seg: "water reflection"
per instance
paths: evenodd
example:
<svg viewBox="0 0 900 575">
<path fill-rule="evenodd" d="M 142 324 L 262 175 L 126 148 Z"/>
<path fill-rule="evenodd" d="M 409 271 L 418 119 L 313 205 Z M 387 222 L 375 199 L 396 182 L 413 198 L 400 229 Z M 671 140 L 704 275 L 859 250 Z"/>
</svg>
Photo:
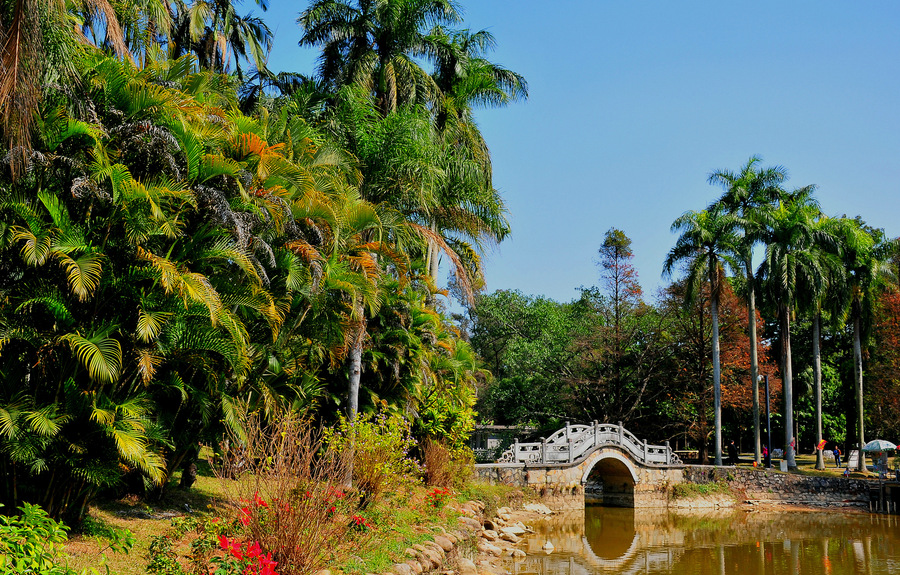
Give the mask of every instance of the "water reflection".
<svg viewBox="0 0 900 575">
<path fill-rule="evenodd" d="M 527 538 L 524 549 L 529 554 L 526 559 L 507 565 L 510 572 L 519 575 L 588 575 L 598 573 L 621 573 L 709 575 L 741 574 L 768 575 L 793 574 L 839 575 L 855 573 L 870 575 L 900 573 L 900 523 L 896 516 L 826 512 L 768 512 L 718 511 L 697 513 L 590 507 L 586 511 L 557 516 L 545 524 L 536 525 L 537 532 Z M 549 555 L 540 548 L 549 539 L 555 549 Z"/>
</svg>

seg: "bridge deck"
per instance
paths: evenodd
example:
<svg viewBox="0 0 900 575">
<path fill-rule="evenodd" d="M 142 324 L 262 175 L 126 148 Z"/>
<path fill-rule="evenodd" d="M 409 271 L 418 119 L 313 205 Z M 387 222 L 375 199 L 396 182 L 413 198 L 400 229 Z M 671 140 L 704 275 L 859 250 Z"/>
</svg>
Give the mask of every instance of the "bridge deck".
<svg viewBox="0 0 900 575">
<path fill-rule="evenodd" d="M 499 458 L 498 463 L 523 463 L 553 465 L 574 463 L 587 454 L 595 447 L 614 446 L 621 448 L 638 462 L 645 465 L 682 465 L 681 461 L 666 441 L 665 445 L 652 445 L 639 439 L 620 424 L 599 423 L 594 421 L 592 425 L 567 425 L 542 441 L 531 443 L 521 443 L 517 441 Z"/>
</svg>

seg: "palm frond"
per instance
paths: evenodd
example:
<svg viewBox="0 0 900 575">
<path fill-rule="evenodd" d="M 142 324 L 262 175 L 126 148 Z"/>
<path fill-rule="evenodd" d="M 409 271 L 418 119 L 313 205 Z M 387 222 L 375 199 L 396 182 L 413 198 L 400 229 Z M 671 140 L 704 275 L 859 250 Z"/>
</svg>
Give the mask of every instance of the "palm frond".
<svg viewBox="0 0 900 575">
<path fill-rule="evenodd" d="M 100 253 L 89 253 L 82 255 L 75 259 L 64 253 L 57 252 L 57 257 L 65 269 L 70 288 L 80 301 L 86 301 L 99 286 L 102 273 L 102 262 L 104 258 Z"/>
<path fill-rule="evenodd" d="M 117 381 L 121 371 L 122 351 L 119 343 L 116 339 L 105 335 L 111 330 L 106 330 L 90 338 L 86 338 L 76 333 L 71 333 L 60 337 L 60 341 L 68 342 L 78 359 L 87 371 L 90 378 L 94 381 L 100 383 L 113 383 Z"/>
</svg>

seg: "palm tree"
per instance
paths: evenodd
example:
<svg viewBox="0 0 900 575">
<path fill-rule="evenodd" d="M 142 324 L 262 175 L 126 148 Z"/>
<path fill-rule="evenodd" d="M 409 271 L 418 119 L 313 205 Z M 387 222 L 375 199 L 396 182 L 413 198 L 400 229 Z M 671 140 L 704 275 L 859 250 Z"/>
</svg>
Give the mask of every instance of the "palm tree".
<svg viewBox="0 0 900 575">
<path fill-rule="evenodd" d="M 472 113 L 475 107 L 503 107 L 514 101 L 528 98 L 527 82 L 521 75 L 489 61 L 485 58 L 485 53 L 495 48 L 496 40 L 486 29 L 473 33 L 468 30 L 450 32 L 436 27 L 430 35 L 435 61 L 435 68 L 432 74 L 436 87 L 440 90 L 439 108 L 436 117 L 436 124 L 440 132 L 444 132 L 450 123 L 474 124 Z"/>
<path fill-rule="evenodd" d="M 739 222 L 735 216 L 715 210 L 705 210 L 700 212 L 688 212 L 676 219 L 672 226 L 672 231 L 681 231 L 681 235 L 665 260 L 663 272 L 665 276 L 670 276 L 678 263 L 687 261 L 688 304 L 699 290 L 699 286 L 704 279 L 709 282 L 712 325 L 712 347 L 715 433 L 715 465 L 722 465 L 721 395 L 721 371 L 720 364 L 718 310 L 719 296 L 724 274 L 722 262 L 734 265 L 732 257 L 737 240 L 735 229 Z"/>
<path fill-rule="evenodd" d="M 846 291 L 853 334 L 854 384 L 856 397 L 857 417 L 857 432 L 860 450 L 857 470 L 865 471 L 864 455 L 861 449 L 865 443 L 864 434 L 863 359 L 862 354 L 862 345 L 869 332 L 872 322 L 873 307 L 879 293 L 885 285 L 896 280 L 890 259 L 897 252 L 898 246 L 896 240 L 887 240 L 883 230 L 869 228 L 861 220 L 842 219 L 842 233 L 840 240 L 843 264 L 846 270 Z"/>
<path fill-rule="evenodd" d="M 510 230 L 503 214 L 503 202 L 492 184 L 490 153 L 474 120 L 473 111 L 475 107 L 500 107 L 517 100 L 527 98 L 527 84 L 521 75 L 490 62 L 483 55 L 495 47 L 495 40 L 489 32 L 483 30 L 475 33 L 465 30 L 449 33 L 437 27 L 431 34 L 436 60 L 432 76 L 441 96 L 435 114 L 435 126 L 442 145 L 446 177 L 437 193 L 436 202 L 427 213 L 428 227 L 442 235 L 474 242 L 479 248 L 482 241 L 500 242 Z M 438 246 L 432 242 L 428 244 L 427 269 L 434 280 L 438 274 Z M 457 253 L 464 253 L 471 250 L 463 249 Z"/>
<path fill-rule="evenodd" d="M 239 16 L 232 0 L 194 0 L 188 4 L 183 0 L 176 0 L 170 8 L 172 25 L 169 50 L 170 57 L 176 58 L 194 52 L 203 68 L 226 73 L 232 71 L 231 62 L 238 77 L 243 79 L 242 60 L 248 61 L 258 70 L 265 70 L 268 53 L 271 49 L 274 35 L 262 19 L 251 15 Z M 261 7 L 265 10 L 266 4 L 262 2 Z"/>
<path fill-rule="evenodd" d="M 431 41 L 427 32 L 432 26 L 459 22 L 460 15 L 455 2 L 451 0 L 317 0 L 299 16 L 298 23 L 303 31 L 300 45 L 321 46 L 323 51 L 320 58 L 319 73 L 324 80 L 335 88 L 344 85 L 363 85 L 374 97 L 377 108 L 383 116 L 397 109 L 401 103 L 422 103 L 432 101 L 438 96 L 433 80 L 416 62 L 416 58 L 427 57 L 432 52 Z"/>
<path fill-rule="evenodd" d="M 722 186 L 726 191 L 714 205 L 738 216 L 740 220 L 741 237 L 737 245 L 736 258 L 746 278 L 746 299 L 748 306 L 748 320 L 750 344 L 751 381 L 753 400 L 752 406 L 754 435 L 754 458 L 757 464 L 761 464 L 760 441 L 758 349 L 755 292 L 755 269 L 752 262 L 753 249 L 757 245 L 762 227 L 761 220 L 761 212 L 768 209 L 777 201 L 781 194 L 780 186 L 786 178 L 786 170 L 780 166 L 765 168 L 757 167 L 762 158 L 753 155 L 737 174 L 723 169 L 713 172 L 708 179 L 709 183 Z"/>
<path fill-rule="evenodd" d="M 23 0 L 3 0 L 0 4 L 0 45 L 2 49 L 0 63 L 0 126 L 14 177 L 22 173 L 30 161 L 34 118 L 44 94 L 44 86 L 74 82 L 77 75 L 76 67 L 82 38 L 70 19 L 69 4 L 61 1 Z M 107 0 L 97 0 L 91 3 L 94 13 L 104 13 L 104 27 L 107 36 L 119 51 L 120 57 L 125 55 L 121 34 L 113 7 Z M 82 2 L 75 2 L 73 8 L 83 8 Z"/>
<path fill-rule="evenodd" d="M 789 467 L 796 467 L 795 455 L 796 441 L 794 430 L 792 382 L 792 361 L 790 343 L 790 323 L 796 306 L 801 305 L 802 294 L 819 292 L 824 286 L 828 270 L 828 261 L 822 254 L 835 242 L 827 232 L 816 225 L 821 213 L 817 203 L 813 198 L 814 186 L 808 186 L 792 193 L 782 199 L 778 207 L 769 214 L 767 226 L 763 237 L 766 248 L 765 257 L 759 271 L 769 295 L 775 303 L 780 325 L 782 344 L 782 375 L 784 395 L 785 439 L 784 447 Z"/>
<path fill-rule="evenodd" d="M 839 259 L 838 248 L 842 227 L 841 220 L 829 218 L 821 215 L 814 223 L 814 228 L 828 238 L 828 242 L 812 247 L 816 252 L 814 257 L 821 261 L 824 277 L 823 283 L 810 286 L 809 290 L 798 294 L 797 307 L 812 316 L 812 328 L 814 393 L 816 428 L 816 446 L 820 445 L 823 439 L 822 424 L 822 380 L 821 357 L 821 329 L 823 310 L 840 305 L 840 287 L 844 281 L 845 272 Z M 824 453 L 822 449 L 816 449 L 816 469 L 825 469 Z M 836 314 L 832 313 L 832 320 Z"/>
</svg>

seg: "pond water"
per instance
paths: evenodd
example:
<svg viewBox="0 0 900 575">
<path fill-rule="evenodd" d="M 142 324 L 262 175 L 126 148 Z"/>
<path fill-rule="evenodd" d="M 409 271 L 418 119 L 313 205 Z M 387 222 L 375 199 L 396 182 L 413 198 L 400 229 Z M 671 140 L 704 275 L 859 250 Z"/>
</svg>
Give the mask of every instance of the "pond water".
<svg viewBox="0 0 900 575">
<path fill-rule="evenodd" d="M 745 574 L 753 575 L 808 574 L 824 575 L 863 574 L 872 575 L 900 573 L 900 516 L 834 511 L 751 511 L 737 510 L 700 512 L 641 510 L 592 506 L 581 512 L 553 516 L 548 522 L 535 525 L 536 533 L 528 536 L 522 548 L 528 555 L 525 559 L 508 562 L 507 569 L 515 575 L 588 575 L 597 573 L 706 575 Z M 548 540 L 554 547 L 548 554 L 542 548 Z"/>
</svg>

